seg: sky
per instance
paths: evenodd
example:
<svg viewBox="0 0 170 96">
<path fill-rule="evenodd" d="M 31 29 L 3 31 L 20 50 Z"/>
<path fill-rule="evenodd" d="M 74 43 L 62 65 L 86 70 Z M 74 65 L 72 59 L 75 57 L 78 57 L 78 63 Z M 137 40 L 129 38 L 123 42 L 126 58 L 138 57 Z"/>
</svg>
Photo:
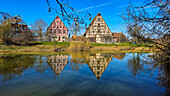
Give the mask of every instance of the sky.
<svg viewBox="0 0 170 96">
<path fill-rule="evenodd" d="M 125 8 L 129 5 L 129 1 L 133 2 L 134 3 L 139 3 L 143 1 L 144 0 L 68 0 L 68 5 L 81 12 L 86 13 L 87 11 L 92 15 L 92 19 L 100 12 L 103 18 L 113 34 L 113 32 L 119 33 L 117 32 L 123 32 L 124 34 L 124 29 L 122 26 L 122 22 L 123 22 L 120 16 L 125 10 Z M 9 13 L 15 15 L 20 15 L 26 23 L 28 25 L 29 25 L 35 21 L 37 19 L 44 19 L 44 21 L 50 25 L 51 23 L 55 18 L 58 14 L 53 10 L 50 12 L 48 11 L 48 7 L 46 3 L 46 0 L 0 0 L 0 11 Z M 49 0 L 52 6 L 53 7 L 57 8 L 59 7 L 56 2 L 56 0 Z M 65 23 L 66 27 L 69 27 L 66 21 L 62 21 Z M 91 21 L 87 21 L 87 25 L 89 25 Z M 85 31 L 86 30 L 81 30 L 82 35 Z M 61 18 L 62 18 L 60 15 L 58 16 Z"/>
</svg>

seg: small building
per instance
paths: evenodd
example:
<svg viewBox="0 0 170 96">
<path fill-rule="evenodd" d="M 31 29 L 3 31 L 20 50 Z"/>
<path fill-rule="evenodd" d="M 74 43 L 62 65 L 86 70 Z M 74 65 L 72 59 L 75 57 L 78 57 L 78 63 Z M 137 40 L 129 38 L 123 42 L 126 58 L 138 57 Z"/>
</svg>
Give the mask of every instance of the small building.
<svg viewBox="0 0 170 96">
<path fill-rule="evenodd" d="M 76 36 L 75 33 L 73 37 L 72 35 L 71 42 L 87 42 L 87 38 L 86 38 L 83 36 Z"/>
<path fill-rule="evenodd" d="M 66 42 L 68 39 L 68 29 L 64 24 L 59 17 L 58 15 L 47 29 L 47 33 L 49 40 L 49 41 L 53 41 Z"/>
<path fill-rule="evenodd" d="M 106 23 L 102 17 L 100 13 L 98 13 L 94 19 L 92 21 L 88 27 L 83 35 L 84 37 L 89 39 L 89 42 L 94 43 L 112 43 L 112 34 L 109 28 Z"/>
<path fill-rule="evenodd" d="M 120 33 L 112 33 L 112 38 L 113 42 L 126 42 L 126 37 L 122 32 Z"/>
</svg>

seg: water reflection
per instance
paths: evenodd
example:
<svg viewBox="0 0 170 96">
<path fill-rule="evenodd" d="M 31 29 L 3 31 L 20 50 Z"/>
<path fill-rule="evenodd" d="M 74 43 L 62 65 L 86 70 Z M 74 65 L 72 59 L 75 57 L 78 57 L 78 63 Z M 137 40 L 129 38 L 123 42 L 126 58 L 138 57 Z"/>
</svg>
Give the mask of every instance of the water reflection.
<svg viewBox="0 0 170 96">
<path fill-rule="evenodd" d="M 24 72 L 30 72 L 30 69 L 35 75 L 36 73 L 41 74 L 47 72 L 50 76 L 50 72 L 55 73 L 54 75 L 61 76 L 58 78 L 67 78 L 66 73 L 70 75 L 76 75 L 73 73 L 79 73 L 80 75 L 85 74 L 86 74 L 84 77 L 92 76 L 96 79 L 97 77 L 97 81 L 101 83 L 106 82 L 102 80 L 104 80 L 108 79 L 108 80 L 115 75 L 119 74 L 120 76 L 125 70 L 121 69 L 121 68 L 125 66 L 125 67 L 128 71 L 126 72 L 128 73 L 135 78 L 139 76 L 142 76 L 139 78 L 146 78 L 144 77 L 152 78 L 158 82 L 157 85 L 164 88 L 166 92 L 163 92 L 162 95 L 169 95 L 170 89 L 170 66 L 168 63 L 160 64 L 158 60 L 148 57 L 148 54 L 144 53 L 131 53 L 127 54 L 123 53 L 97 53 L 77 52 L 72 52 L 74 53 L 69 53 L 70 55 L 65 54 L 59 55 L 47 56 L 37 55 L 39 56 L 31 55 L 18 55 L 4 56 L 0 56 L 0 80 L 5 82 L 11 80 L 11 81 L 15 78 L 19 77 L 24 76 Z M 115 64 L 119 65 L 119 66 L 115 66 L 118 70 L 120 68 L 118 72 L 114 74 L 115 71 L 111 69 L 108 70 L 108 66 L 112 66 L 113 69 Z M 117 78 L 121 78 L 118 80 L 125 79 L 128 77 L 123 77 L 117 76 Z M 112 78 L 110 82 L 118 82 L 119 84 L 121 83 L 117 81 L 113 81 L 116 79 L 115 78 Z M 85 82 L 90 84 L 91 80 L 92 79 L 88 80 L 90 80 Z M 73 81 L 68 84 L 71 84 L 75 79 L 76 78 L 72 78 Z M 119 62 L 123 62 L 125 64 L 119 64 Z M 65 80 L 71 79 L 71 76 L 69 77 Z M 83 69 L 85 70 L 81 73 L 82 68 Z M 63 75 L 59 75 L 62 73 L 63 71 Z M 109 77 L 107 78 L 102 78 L 104 77 Z M 121 84 L 125 82 L 124 80 Z M 165 60 L 169 60 L 169 58 L 167 59 Z M 92 73 L 88 73 L 89 71 Z M 86 72 L 89 74 L 87 75 L 86 73 Z"/>
<path fill-rule="evenodd" d="M 82 66 L 83 68 L 83 64 L 85 64 L 90 61 L 88 61 L 89 55 L 89 53 L 87 52 L 73 52 L 69 53 L 70 55 L 70 66 L 68 67 L 72 68 L 73 71 L 78 71 Z"/>
<path fill-rule="evenodd" d="M 62 71 L 68 63 L 68 55 L 57 55 L 55 56 L 49 56 L 48 59 L 48 63 L 47 61 L 48 64 L 56 74 L 58 77 Z"/>
<path fill-rule="evenodd" d="M 144 76 L 148 76 L 148 78 L 156 78 L 156 79 L 159 83 L 157 85 L 165 88 L 166 90 L 165 94 L 163 95 L 168 96 L 170 96 L 170 67 L 169 60 L 170 58 L 161 58 L 161 63 L 160 60 L 159 62 L 160 58 L 158 60 L 157 56 L 156 58 L 150 58 L 150 56 L 148 55 L 146 55 L 142 53 L 133 53 L 133 57 L 128 59 L 128 63 L 127 67 L 134 77 L 135 76 L 140 74 L 144 74 Z"/>
<path fill-rule="evenodd" d="M 125 57 L 125 53 L 112 53 L 112 55 L 113 57 L 118 59 L 121 60 Z"/>
<path fill-rule="evenodd" d="M 112 54 L 110 53 L 97 53 L 95 54 L 90 54 L 89 58 L 89 62 L 87 63 L 89 67 L 92 71 L 98 80 L 99 80 L 103 73 L 104 72 L 111 61 L 112 59 Z"/>
<path fill-rule="evenodd" d="M 33 68 L 34 64 L 34 63 L 36 60 L 36 58 L 35 57 L 27 56 L 16 55 L 14 56 L 1 56 L 0 59 L 0 76 L 2 76 L 0 79 L 2 78 L 3 82 L 4 81 L 10 80 L 16 77 L 17 76 L 21 76 L 26 69 L 30 67 L 31 68 Z"/>
</svg>

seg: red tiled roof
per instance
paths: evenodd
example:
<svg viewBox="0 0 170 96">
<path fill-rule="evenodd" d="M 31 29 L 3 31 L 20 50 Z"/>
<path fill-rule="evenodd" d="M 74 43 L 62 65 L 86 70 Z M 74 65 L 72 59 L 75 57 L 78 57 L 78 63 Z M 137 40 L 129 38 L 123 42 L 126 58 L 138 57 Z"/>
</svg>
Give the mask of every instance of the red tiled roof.
<svg viewBox="0 0 170 96">
<path fill-rule="evenodd" d="M 122 33 L 112 33 L 113 38 L 114 37 L 118 37 L 120 34 L 124 34 Z"/>
</svg>

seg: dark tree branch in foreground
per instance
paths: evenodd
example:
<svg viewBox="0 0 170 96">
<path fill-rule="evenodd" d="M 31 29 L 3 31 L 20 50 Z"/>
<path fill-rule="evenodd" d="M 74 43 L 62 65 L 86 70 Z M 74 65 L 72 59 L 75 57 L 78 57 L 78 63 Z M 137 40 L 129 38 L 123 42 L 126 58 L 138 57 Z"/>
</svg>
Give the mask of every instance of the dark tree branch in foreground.
<svg viewBox="0 0 170 96">
<path fill-rule="evenodd" d="M 51 6 L 50 2 L 51 1 L 47 0 L 47 4 L 49 8 L 49 12 L 51 12 L 51 10 L 54 10 L 57 14 L 61 15 L 63 20 L 67 20 L 67 23 L 70 25 L 72 21 L 74 22 L 76 30 L 75 28 L 74 30 L 78 31 L 83 28 L 82 27 L 81 25 L 85 25 L 84 26 L 85 29 L 87 25 L 88 24 L 84 21 L 87 20 L 91 21 L 91 17 L 92 18 L 90 13 L 88 12 L 85 13 L 81 12 L 80 12 L 76 10 L 72 7 L 71 8 L 68 4 L 68 0 L 56 0 L 57 4 L 58 4 L 59 8 L 57 9 Z M 73 33 L 74 34 L 77 32 Z"/>
<path fill-rule="evenodd" d="M 134 4 L 130 4 L 129 7 L 126 8 L 126 12 L 123 13 L 122 17 L 124 21 L 124 25 L 126 26 L 126 32 L 132 37 L 137 39 L 142 42 L 144 42 L 148 45 L 146 46 L 152 46 L 152 48 L 156 48 L 159 49 L 159 53 L 162 54 L 164 54 L 164 56 L 170 56 L 170 1 L 168 0 L 146 0 L 144 4 L 142 5 L 138 5 L 137 8 Z"/>
</svg>

